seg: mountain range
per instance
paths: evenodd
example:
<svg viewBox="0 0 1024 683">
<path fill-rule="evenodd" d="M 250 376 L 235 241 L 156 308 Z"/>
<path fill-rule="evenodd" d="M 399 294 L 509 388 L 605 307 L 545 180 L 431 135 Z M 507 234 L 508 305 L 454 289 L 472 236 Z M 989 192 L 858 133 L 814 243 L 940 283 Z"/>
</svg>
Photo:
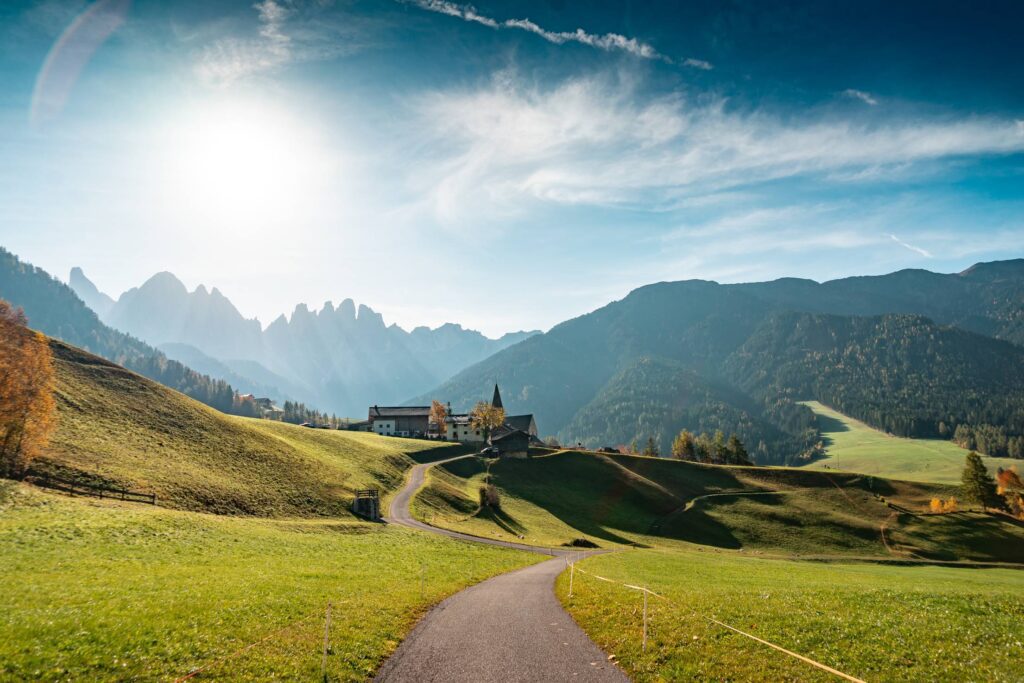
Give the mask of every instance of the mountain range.
<svg viewBox="0 0 1024 683">
<path fill-rule="evenodd" d="M 218 290 L 199 287 L 191 292 L 172 274 L 162 273 L 115 299 L 100 292 L 78 268 L 71 273 L 72 289 L 5 252 L 0 252 L 0 296 L 25 307 L 34 327 L 110 359 L 220 408 L 233 388 L 279 398 L 293 397 L 344 415 L 359 416 L 368 404 L 450 401 L 455 410 L 466 410 L 500 384 L 507 411 L 534 413 L 543 434 L 591 446 L 618 445 L 654 438 L 664 454 L 678 431 L 737 433 L 759 463 L 795 463 L 814 457 L 822 448 L 816 415 L 802 403 L 813 399 L 894 435 L 953 439 L 955 434 L 983 434 L 988 454 L 1024 457 L 1024 259 L 978 264 L 960 273 L 940 274 L 919 270 L 818 282 L 788 278 L 762 283 L 725 284 L 699 280 L 657 283 L 636 289 L 621 299 L 541 333 L 516 333 L 494 340 L 456 325 L 406 330 L 385 323 L 379 313 L 348 300 L 313 311 L 301 304 L 266 327 L 245 318 Z"/>
<path fill-rule="evenodd" d="M 957 425 L 991 425 L 1019 445 L 1024 426 L 1024 259 L 978 264 L 957 275 L 910 269 L 882 276 L 848 278 L 822 283 L 796 279 L 729 285 L 697 280 L 651 284 L 595 311 L 560 324 L 472 366 L 414 401 L 442 396 L 464 410 L 496 382 L 501 385 L 507 410 L 535 412 L 543 433 L 592 446 L 624 444 L 654 436 L 664 452 L 679 429 L 736 432 L 761 462 L 792 462 L 814 455 L 818 439 L 815 416 L 800 401 L 815 399 L 891 433 L 907 436 L 948 437 Z"/>
<path fill-rule="evenodd" d="M 361 416 L 370 404 L 393 404 L 435 386 L 460 370 L 536 333 L 516 331 L 495 340 L 456 324 L 446 324 L 434 329 L 418 327 L 409 332 L 394 324 L 387 325 L 380 314 L 347 298 L 337 306 L 328 301 L 316 312 L 301 303 L 289 317 L 282 315 L 264 329 L 256 319 L 246 319 L 218 289 L 201 286 L 190 292 L 172 273 L 159 273 L 115 299 L 99 291 L 78 267 L 71 271 L 69 284 L 108 326 L 127 333 L 159 348 L 167 355 L 209 375 L 225 379 L 241 391 L 267 395 L 277 399 L 296 399 L 344 416 Z"/>
</svg>

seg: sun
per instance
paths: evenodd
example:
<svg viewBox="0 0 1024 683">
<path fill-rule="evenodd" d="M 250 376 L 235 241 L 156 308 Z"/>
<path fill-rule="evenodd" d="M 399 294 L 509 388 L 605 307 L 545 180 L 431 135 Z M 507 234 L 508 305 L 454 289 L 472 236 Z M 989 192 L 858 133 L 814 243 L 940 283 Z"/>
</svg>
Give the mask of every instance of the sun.
<svg viewBox="0 0 1024 683">
<path fill-rule="evenodd" d="M 259 101 L 221 101 L 193 107 L 183 112 L 172 121 L 164 140 L 163 162 L 167 177 L 166 191 L 168 198 L 196 218 L 214 221 L 223 229 L 231 228 L 254 229 L 260 225 L 287 220 L 306 207 L 325 161 L 311 137 L 308 127 L 284 109 Z"/>
</svg>

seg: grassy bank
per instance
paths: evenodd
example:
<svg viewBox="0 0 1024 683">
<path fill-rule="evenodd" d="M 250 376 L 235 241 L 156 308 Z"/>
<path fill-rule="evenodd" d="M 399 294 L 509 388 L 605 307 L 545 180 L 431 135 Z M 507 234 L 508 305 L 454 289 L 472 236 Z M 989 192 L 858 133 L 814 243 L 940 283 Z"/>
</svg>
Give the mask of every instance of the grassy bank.
<svg viewBox="0 0 1024 683">
<path fill-rule="evenodd" d="M 648 651 L 641 652 L 642 608 L 641 593 L 579 573 L 573 579 L 573 597 L 569 600 L 567 572 L 557 583 L 557 594 L 578 623 L 638 681 L 683 680 L 837 680 L 832 675 L 703 619 L 710 617 L 849 674 L 870 681 L 935 680 L 1020 681 L 1019 658 L 1024 637 L 1024 571 L 1009 569 L 966 569 L 925 566 L 902 567 L 867 564 L 824 564 L 744 557 L 723 551 L 635 550 L 584 560 L 580 568 L 622 583 L 647 586 L 667 599 L 648 598 Z"/>
<path fill-rule="evenodd" d="M 891 502 L 906 510 L 925 510 L 930 496 L 951 494 L 949 487 L 839 473 L 789 469 L 706 466 L 664 459 L 565 452 L 546 457 L 492 462 L 470 459 L 433 468 L 426 486 L 414 502 L 414 514 L 433 524 L 485 537 L 555 546 L 583 537 L 605 548 L 634 545 L 686 547 L 691 544 L 786 555 L 1024 562 L 1024 528 L 1010 520 L 974 512 L 937 517 L 893 510 Z M 500 509 L 480 508 L 478 490 L 487 477 L 500 490 Z"/>
<path fill-rule="evenodd" d="M 460 451 L 457 445 L 408 439 L 388 438 L 371 434 L 310 429 L 271 421 L 227 416 L 167 388 L 82 351 L 53 341 L 57 383 L 58 429 L 44 457 L 35 465 L 37 471 L 64 474 L 158 494 L 162 506 L 198 511 L 263 516 L 348 516 L 347 506 L 355 489 L 373 487 L 389 490 L 397 487 L 414 460 L 436 459 Z"/>
<path fill-rule="evenodd" d="M 318 679 L 326 604 L 334 604 L 328 669 L 332 680 L 364 680 L 373 672 L 430 605 L 477 580 L 537 561 L 540 556 L 459 542 L 405 530 L 349 520 L 283 519 L 275 520 L 221 516 L 63 497 L 0 481 L 0 571 L 6 586 L 0 597 L 0 680 L 172 680 L 206 664 L 201 680 Z M 219 661 L 253 642 L 259 645 L 223 661 Z"/>
</svg>

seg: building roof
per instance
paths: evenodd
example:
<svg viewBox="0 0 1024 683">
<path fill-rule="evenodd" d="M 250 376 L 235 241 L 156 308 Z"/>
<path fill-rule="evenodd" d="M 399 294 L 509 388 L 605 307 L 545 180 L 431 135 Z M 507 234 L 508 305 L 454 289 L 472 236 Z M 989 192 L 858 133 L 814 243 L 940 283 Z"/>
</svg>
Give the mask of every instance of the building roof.
<svg viewBox="0 0 1024 683">
<path fill-rule="evenodd" d="M 490 439 L 492 443 L 515 438 L 529 440 L 531 436 L 522 430 L 509 428 L 508 426 L 502 426 L 493 430 L 491 433 Z"/>
<path fill-rule="evenodd" d="M 526 415 L 506 416 L 505 424 L 512 428 L 524 431 L 525 432 L 529 432 L 531 424 L 534 420 L 533 414 L 524 414 Z"/>
<path fill-rule="evenodd" d="M 497 408 L 503 408 L 502 400 L 500 394 L 499 389 L 497 384 L 495 384 L 493 396 L 492 401 L 492 407 Z"/>
<path fill-rule="evenodd" d="M 413 407 L 405 406 L 371 406 L 369 409 L 369 420 L 394 418 L 401 417 L 430 417 L 431 406 L 417 406 Z"/>
<path fill-rule="evenodd" d="M 472 419 L 470 415 L 466 414 L 451 414 L 446 417 L 445 422 L 455 424 L 467 424 L 471 423 Z"/>
</svg>

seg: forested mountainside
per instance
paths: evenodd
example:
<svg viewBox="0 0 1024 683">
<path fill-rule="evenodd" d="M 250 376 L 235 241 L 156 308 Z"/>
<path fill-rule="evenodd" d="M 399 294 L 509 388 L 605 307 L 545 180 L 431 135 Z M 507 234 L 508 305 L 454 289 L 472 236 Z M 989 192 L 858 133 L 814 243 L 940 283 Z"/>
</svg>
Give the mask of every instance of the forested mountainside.
<svg viewBox="0 0 1024 683">
<path fill-rule="evenodd" d="M 976 264 L 962 273 L 940 274 L 924 270 L 908 269 L 885 275 L 851 277 L 820 283 L 809 280 L 786 278 L 770 282 L 727 285 L 752 295 L 779 309 L 807 312 L 863 316 L 899 313 L 927 316 L 939 324 L 950 325 L 1024 345 L 1024 259 L 1011 260 Z"/>
<path fill-rule="evenodd" d="M 9 252 L 0 247 L 0 297 L 25 310 L 30 326 L 48 335 L 89 351 L 224 412 L 231 412 L 235 391 L 227 382 L 213 379 L 167 357 L 147 344 L 106 326 L 99 319 L 68 286 L 58 281 L 41 269 L 22 262 Z"/>
<path fill-rule="evenodd" d="M 479 333 L 451 323 L 432 329 L 420 327 L 408 332 L 394 324 L 387 325 L 380 314 L 347 298 L 338 305 L 328 302 L 317 312 L 300 303 L 289 317 L 282 315 L 263 330 L 258 320 L 246 319 L 220 291 L 200 286 L 191 292 L 171 273 L 158 273 L 140 286 L 123 293 L 116 301 L 101 293 L 78 268 L 72 272 L 72 283 L 84 299 L 93 301 L 106 312 L 101 316 L 106 323 L 158 347 L 168 347 L 202 360 L 213 375 L 232 379 L 246 391 L 265 392 L 276 398 L 301 398 L 350 417 L 364 414 L 368 405 L 398 402 L 412 394 L 421 392 L 464 368 L 533 334 L 529 332 L 510 333 L 498 339 L 490 339 Z"/>
<path fill-rule="evenodd" d="M 863 317 L 786 313 L 771 316 L 725 363 L 725 374 L 740 388 L 759 399 L 812 397 L 843 413 L 898 436 L 926 438 L 950 438 L 958 425 L 997 425 L 1009 435 L 1024 436 L 1024 347 L 956 328 L 938 326 L 926 317 L 903 315 Z M 990 455 L 1007 455 L 1007 444 L 998 449 Z"/>
<path fill-rule="evenodd" d="M 621 444 L 654 436 L 664 452 L 679 429 L 735 431 L 762 462 L 791 462 L 812 455 L 816 435 L 814 414 L 796 402 L 813 398 L 855 416 L 876 427 L 904 435 L 951 437 L 958 425 L 992 425 L 1009 440 L 1023 433 L 1024 357 L 1018 344 L 1024 305 L 1024 260 L 979 265 L 955 276 L 909 271 L 873 278 L 854 278 L 821 284 L 793 279 L 746 285 L 724 285 L 703 281 L 661 283 L 636 289 L 624 299 L 567 322 L 469 368 L 417 400 L 433 397 L 449 399 L 458 409 L 473 405 L 495 381 L 501 384 L 507 409 L 536 413 L 542 433 L 593 446 Z M 817 308 L 840 307 L 840 314 L 815 315 Z"/>
</svg>

